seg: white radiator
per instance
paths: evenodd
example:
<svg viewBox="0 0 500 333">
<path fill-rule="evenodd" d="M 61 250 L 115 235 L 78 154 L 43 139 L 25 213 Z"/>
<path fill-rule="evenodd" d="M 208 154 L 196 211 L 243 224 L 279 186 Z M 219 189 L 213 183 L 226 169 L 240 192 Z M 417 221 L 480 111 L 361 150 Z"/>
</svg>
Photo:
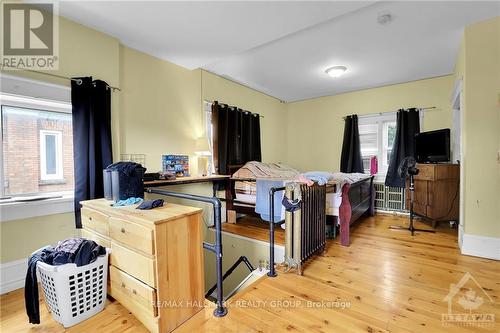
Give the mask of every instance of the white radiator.
<svg viewBox="0 0 500 333">
<path fill-rule="evenodd" d="M 391 211 L 406 212 L 405 205 L 405 193 L 404 188 L 391 187 L 387 186 L 383 183 L 374 182 L 374 184 L 376 193 L 375 198 L 375 209 L 380 210 Z"/>
</svg>

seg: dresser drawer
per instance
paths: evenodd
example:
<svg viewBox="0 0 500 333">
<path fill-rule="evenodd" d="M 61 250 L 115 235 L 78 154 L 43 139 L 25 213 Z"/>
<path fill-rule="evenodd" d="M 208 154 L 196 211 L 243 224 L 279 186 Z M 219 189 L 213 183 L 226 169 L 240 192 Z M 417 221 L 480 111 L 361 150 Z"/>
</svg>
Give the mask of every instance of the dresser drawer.
<svg viewBox="0 0 500 333">
<path fill-rule="evenodd" d="M 417 167 L 419 170 L 419 174 L 415 176 L 415 180 L 434 180 L 435 178 L 435 165 L 429 164 L 418 164 Z"/>
<path fill-rule="evenodd" d="M 130 302 L 135 303 L 143 308 L 145 312 L 152 316 L 157 316 L 156 307 L 156 300 L 157 302 L 156 290 L 113 266 L 110 266 L 110 285 L 113 294 L 123 294 L 130 299 Z"/>
<path fill-rule="evenodd" d="M 111 245 L 112 251 L 110 255 L 110 263 L 125 272 L 129 274 L 152 287 L 156 287 L 155 270 L 155 260 L 118 244 L 112 240 Z"/>
<path fill-rule="evenodd" d="M 154 231 L 146 227 L 117 218 L 110 217 L 109 222 L 109 233 L 111 238 L 130 247 L 151 255 L 154 255 Z"/>
<path fill-rule="evenodd" d="M 127 274 L 112 266 L 110 266 L 110 281 L 108 293 L 119 302 L 137 318 L 151 332 L 158 332 L 158 321 L 156 304 L 157 300 L 156 290 L 150 287 Z"/>
<path fill-rule="evenodd" d="M 104 247 L 109 248 L 111 247 L 111 243 L 109 239 L 98 234 L 87 229 L 82 229 L 81 232 L 83 238 L 91 240 Z"/>
<path fill-rule="evenodd" d="M 109 225 L 108 216 L 95 210 L 89 208 L 83 207 L 81 210 L 81 221 L 84 228 L 90 229 L 104 236 L 109 236 Z"/>
</svg>

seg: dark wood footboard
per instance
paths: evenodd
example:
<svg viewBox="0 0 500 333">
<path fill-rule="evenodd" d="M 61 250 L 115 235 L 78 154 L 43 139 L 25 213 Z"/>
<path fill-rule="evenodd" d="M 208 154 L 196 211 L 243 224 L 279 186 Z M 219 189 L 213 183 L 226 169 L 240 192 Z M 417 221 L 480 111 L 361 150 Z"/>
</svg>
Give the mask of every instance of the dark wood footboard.
<svg viewBox="0 0 500 333">
<path fill-rule="evenodd" d="M 373 181 L 374 177 L 371 177 L 352 184 L 345 184 L 342 189 L 342 202 L 339 210 L 340 232 L 340 237 L 341 245 L 345 246 L 349 246 L 350 242 L 350 225 L 359 219 L 363 215 L 367 213 L 373 216 L 374 214 L 374 201 L 375 197 Z"/>
</svg>

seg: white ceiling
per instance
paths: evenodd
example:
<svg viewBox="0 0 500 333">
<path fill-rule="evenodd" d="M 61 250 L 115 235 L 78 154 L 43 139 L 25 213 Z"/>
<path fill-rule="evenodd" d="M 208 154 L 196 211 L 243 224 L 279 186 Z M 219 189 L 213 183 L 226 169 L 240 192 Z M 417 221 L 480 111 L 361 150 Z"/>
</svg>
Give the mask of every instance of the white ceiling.
<svg viewBox="0 0 500 333">
<path fill-rule="evenodd" d="M 500 2 L 426 2 L 338 2 L 326 1 L 236 2 L 96 1 L 62 1 L 60 5 L 60 14 L 75 21 L 116 37 L 125 45 L 191 69 L 202 68 L 231 79 L 286 101 L 292 101 L 438 76 L 452 73 L 459 47 L 460 37 L 464 27 L 474 22 L 500 15 Z M 346 65 L 349 71 L 339 79 L 332 79 L 324 73 L 324 69 L 336 65 Z M 394 19 L 387 25 L 377 23 L 377 15 L 390 13 Z"/>
</svg>

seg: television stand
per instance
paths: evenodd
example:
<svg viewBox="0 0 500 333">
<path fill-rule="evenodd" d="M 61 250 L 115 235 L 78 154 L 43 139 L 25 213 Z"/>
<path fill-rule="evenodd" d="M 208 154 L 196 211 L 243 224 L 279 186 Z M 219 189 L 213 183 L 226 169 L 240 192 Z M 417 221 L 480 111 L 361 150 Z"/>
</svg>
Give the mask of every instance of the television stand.
<svg viewBox="0 0 500 333">
<path fill-rule="evenodd" d="M 418 163 L 419 174 L 414 176 L 415 188 L 414 213 L 432 222 L 434 228 L 440 221 L 458 221 L 459 217 L 459 210 L 460 192 L 459 188 L 460 170 L 459 164 L 443 163 Z M 406 206 L 408 210 L 410 202 L 409 184 L 407 182 L 406 187 Z"/>
</svg>

